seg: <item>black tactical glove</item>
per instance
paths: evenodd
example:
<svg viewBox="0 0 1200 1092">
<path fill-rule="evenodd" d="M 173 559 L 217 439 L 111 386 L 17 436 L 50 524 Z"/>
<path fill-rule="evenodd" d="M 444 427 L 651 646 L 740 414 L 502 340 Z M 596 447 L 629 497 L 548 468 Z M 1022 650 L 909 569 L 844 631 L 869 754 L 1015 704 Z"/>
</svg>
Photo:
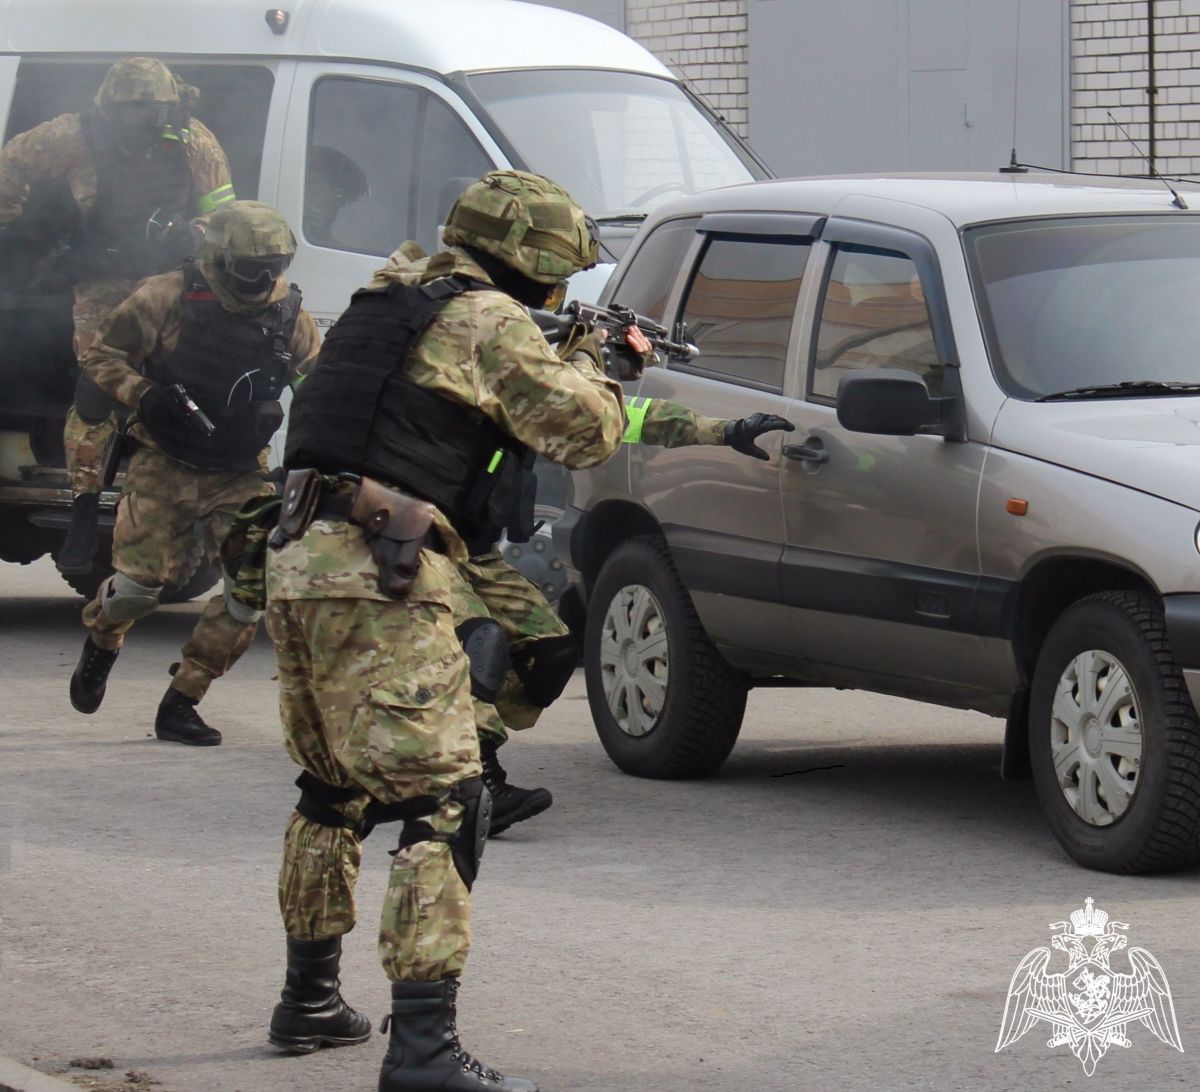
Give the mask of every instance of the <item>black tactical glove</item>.
<svg viewBox="0 0 1200 1092">
<path fill-rule="evenodd" d="M 189 423 L 186 413 L 164 387 L 154 384 L 147 389 L 140 398 L 138 408 L 138 416 L 153 431 L 172 432 L 188 428 Z"/>
<path fill-rule="evenodd" d="M 788 432 L 794 431 L 795 425 L 776 414 L 755 413 L 748 417 L 730 421 L 726 425 L 724 439 L 725 444 L 744 454 L 763 460 L 769 460 L 769 454 L 757 446 L 754 441 L 760 436 L 771 431 L 782 430 Z"/>
</svg>

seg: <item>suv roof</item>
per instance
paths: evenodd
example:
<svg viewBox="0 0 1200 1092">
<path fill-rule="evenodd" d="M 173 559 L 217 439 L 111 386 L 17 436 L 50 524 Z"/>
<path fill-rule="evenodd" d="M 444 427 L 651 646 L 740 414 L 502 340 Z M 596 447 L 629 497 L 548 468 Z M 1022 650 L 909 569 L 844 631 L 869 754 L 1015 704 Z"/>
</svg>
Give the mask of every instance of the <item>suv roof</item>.
<svg viewBox="0 0 1200 1092">
<path fill-rule="evenodd" d="M 1119 213 L 1129 211 L 1172 211 L 1172 196 L 1163 182 L 1139 178 L 1122 179 L 1034 172 L 1006 175 L 991 173 L 947 174 L 871 174 L 771 180 L 718 189 L 675 200 L 657 210 L 655 220 L 674 215 L 715 211 L 798 211 L 832 214 L 847 197 L 858 196 L 882 199 L 938 211 L 958 226 L 998 219 L 1055 214 Z M 1193 195 L 1192 211 L 1200 213 L 1200 191 L 1195 183 L 1172 183 L 1186 199 Z"/>
</svg>

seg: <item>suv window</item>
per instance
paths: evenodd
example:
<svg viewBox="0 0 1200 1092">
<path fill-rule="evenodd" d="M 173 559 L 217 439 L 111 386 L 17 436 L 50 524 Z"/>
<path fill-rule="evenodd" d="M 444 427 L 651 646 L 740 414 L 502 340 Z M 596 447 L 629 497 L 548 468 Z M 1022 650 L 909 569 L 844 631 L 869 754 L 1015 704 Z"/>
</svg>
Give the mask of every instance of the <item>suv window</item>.
<svg viewBox="0 0 1200 1092">
<path fill-rule="evenodd" d="M 682 314 L 686 336 L 700 348 L 699 358 L 683 367 L 768 391 L 781 392 L 792 320 L 812 242 L 806 238 L 752 237 L 711 237 L 689 287 Z"/>
<path fill-rule="evenodd" d="M 841 243 L 836 247 L 821 307 L 810 393 L 819 398 L 835 399 L 840 378 L 848 370 L 866 368 L 896 368 L 922 375 L 932 395 L 940 393 L 942 366 L 938 360 L 931 322 L 916 264 L 906 255 L 897 252 Z"/>
<path fill-rule="evenodd" d="M 437 229 L 459 192 L 494 166 L 460 118 L 437 96 L 409 84 L 331 77 L 320 80 L 313 90 L 303 232 L 313 244 L 384 256 L 404 240 L 415 239 L 429 252 L 437 248 Z M 366 192 L 329 177 L 330 164 L 341 164 L 340 174 L 362 178 Z"/>
<path fill-rule="evenodd" d="M 229 161 L 235 190 L 239 198 L 251 199 L 257 196 L 265 130 L 274 81 L 273 72 L 260 65 L 209 64 L 172 62 L 168 65 L 178 77 L 201 92 L 193 114 L 209 128 L 219 140 Z M 81 112 L 89 107 L 111 63 L 23 60 L 19 67 L 5 140 L 61 114 Z"/>
<path fill-rule="evenodd" d="M 689 246 L 696 238 L 696 220 L 692 219 L 671 221 L 657 227 L 639 248 L 631 265 L 613 295 L 613 302 L 659 322 L 664 322 L 667 299 Z"/>
</svg>

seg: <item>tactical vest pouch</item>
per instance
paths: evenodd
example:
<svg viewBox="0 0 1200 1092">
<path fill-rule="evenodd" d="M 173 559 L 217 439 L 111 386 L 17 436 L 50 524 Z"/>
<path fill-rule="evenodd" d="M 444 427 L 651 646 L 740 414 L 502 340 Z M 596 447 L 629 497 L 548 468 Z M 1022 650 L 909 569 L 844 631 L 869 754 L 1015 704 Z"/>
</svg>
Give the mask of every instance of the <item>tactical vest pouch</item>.
<svg viewBox="0 0 1200 1092">
<path fill-rule="evenodd" d="M 393 490 L 372 479 L 363 477 L 351 504 L 350 521 L 364 530 L 364 536 L 379 569 L 379 587 L 384 594 L 397 599 L 407 596 L 419 569 L 421 551 L 433 526 L 435 510 L 433 505 Z"/>
<path fill-rule="evenodd" d="M 282 537 L 290 541 L 300 538 L 314 519 L 317 503 L 322 493 L 322 475 L 314 468 L 289 471 L 284 484 L 278 529 Z"/>
</svg>

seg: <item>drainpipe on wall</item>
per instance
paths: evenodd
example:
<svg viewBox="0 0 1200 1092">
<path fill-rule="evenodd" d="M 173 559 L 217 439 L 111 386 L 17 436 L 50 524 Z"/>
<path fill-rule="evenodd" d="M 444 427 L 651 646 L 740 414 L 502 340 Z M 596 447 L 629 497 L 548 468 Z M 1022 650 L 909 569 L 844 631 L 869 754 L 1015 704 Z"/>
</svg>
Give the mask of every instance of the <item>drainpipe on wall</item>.
<svg viewBox="0 0 1200 1092">
<path fill-rule="evenodd" d="M 1156 161 L 1156 98 L 1157 94 L 1155 54 L 1155 0 L 1147 0 L 1147 10 L 1148 32 L 1147 36 L 1148 82 L 1147 92 L 1148 98 L 1148 122 L 1149 126 L 1148 153 L 1151 175 L 1157 174 Z"/>
</svg>

